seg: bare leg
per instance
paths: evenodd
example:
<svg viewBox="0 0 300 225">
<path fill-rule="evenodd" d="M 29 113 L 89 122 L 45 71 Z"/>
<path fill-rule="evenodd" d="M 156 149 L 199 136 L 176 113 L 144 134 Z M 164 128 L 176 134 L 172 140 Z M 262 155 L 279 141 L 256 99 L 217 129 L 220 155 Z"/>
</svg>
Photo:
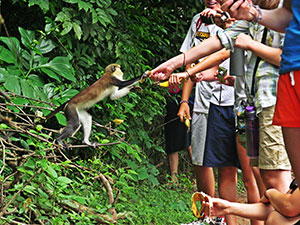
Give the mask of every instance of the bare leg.
<svg viewBox="0 0 300 225">
<path fill-rule="evenodd" d="M 252 167 L 252 170 L 255 177 L 256 181 L 259 191 L 259 196 L 262 197 L 266 189 L 266 188 L 263 181 L 261 176 L 260 173 L 260 169 L 257 167 Z"/>
<path fill-rule="evenodd" d="M 284 138 L 285 145 L 292 167 L 297 183 L 300 184 L 300 128 L 294 128 L 282 127 L 283 134 Z"/>
<path fill-rule="evenodd" d="M 237 181 L 237 169 L 234 167 L 224 167 L 222 168 L 218 168 L 219 174 L 218 172 L 219 178 L 219 192 L 220 198 L 225 199 L 232 202 L 236 202 L 237 188 L 236 189 Z M 230 215 L 226 215 L 225 217 L 228 225 L 237 225 L 236 216 Z"/>
<path fill-rule="evenodd" d="M 195 174 L 196 174 L 197 189 L 199 192 L 201 191 L 211 196 L 215 196 L 215 182 L 213 170 L 211 167 L 207 167 L 199 166 L 194 165 Z"/>
<path fill-rule="evenodd" d="M 178 182 L 177 173 L 178 175 L 178 167 L 179 157 L 178 152 L 175 152 L 168 154 L 169 164 L 171 175 L 171 180 L 177 184 Z"/>
<path fill-rule="evenodd" d="M 285 193 L 289 190 L 289 186 L 292 180 L 291 175 L 291 171 L 287 170 L 268 170 L 260 169 L 260 172 L 265 185 L 267 189 L 271 188 L 275 188 L 280 191 L 280 192 Z"/>
<path fill-rule="evenodd" d="M 191 145 L 189 145 L 187 150 L 188 152 L 189 157 L 192 162 L 192 154 Z"/>
<path fill-rule="evenodd" d="M 237 136 L 237 148 L 239 160 L 240 161 L 243 174 L 243 180 L 245 187 L 247 191 L 247 197 L 248 203 L 255 203 L 259 202 L 260 198 L 259 190 L 257 186 L 256 180 L 251 168 L 250 164 L 250 160 L 248 156 L 247 157 L 246 149 L 240 144 L 239 140 L 239 136 Z M 264 223 L 263 221 L 253 220 L 251 220 L 251 224 L 254 225 L 263 225 Z"/>
<path fill-rule="evenodd" d="M 298 216 L 290 218 L 282 216 L 281 214 L 276 211 L 273 211 L 268 217 L 266 223 L 266 225 L 292 225 L 296 223 L 300 220 L 300 216 Z"/>
</svg>

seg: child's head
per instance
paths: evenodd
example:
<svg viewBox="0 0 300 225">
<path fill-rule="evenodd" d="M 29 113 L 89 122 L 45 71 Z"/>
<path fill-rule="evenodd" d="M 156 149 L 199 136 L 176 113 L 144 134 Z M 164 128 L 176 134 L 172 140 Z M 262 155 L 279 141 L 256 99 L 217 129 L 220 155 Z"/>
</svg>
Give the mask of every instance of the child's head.
<svg viewBox="0 0 300 225">
<path fill-rule="evenodd" d="M 220 9 L 220 5 L 218 1 L 216 0 L 203 0 L 207 8 L 209 8 L 215 10 Z"/>
</svg>

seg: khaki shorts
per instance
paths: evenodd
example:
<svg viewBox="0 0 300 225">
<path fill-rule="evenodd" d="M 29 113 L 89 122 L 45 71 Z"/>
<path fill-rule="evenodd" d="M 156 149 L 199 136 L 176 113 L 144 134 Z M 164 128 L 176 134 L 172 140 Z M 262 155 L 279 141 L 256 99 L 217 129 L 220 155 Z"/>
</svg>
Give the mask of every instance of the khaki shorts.
<svg viewBox="0 0 300 225">
<path fill-rule="evenodd" d="M 204 113 L 197 112 L 193 112 L 192 118 L 191 135 L 191 139 L 192 159 L 192 164 L 194 165 L 201 166 L 203 165 L 203 161 L 205 146 L 206 138 L 207 122 L 208 114 Z"/>
<path fill-rule="evenodd" d="M 271 107 L 265 108 L 258 114 L 259 120 L 259 133 L 260 137 L 259 144 L 259 149 L 258 166 L 260 169 L 273 170 L 291 170 L 291 166 L 288 157 L 285 147 L 281 127 L 273 125 L 272 124 L 275 106 Z"/>
</svg>

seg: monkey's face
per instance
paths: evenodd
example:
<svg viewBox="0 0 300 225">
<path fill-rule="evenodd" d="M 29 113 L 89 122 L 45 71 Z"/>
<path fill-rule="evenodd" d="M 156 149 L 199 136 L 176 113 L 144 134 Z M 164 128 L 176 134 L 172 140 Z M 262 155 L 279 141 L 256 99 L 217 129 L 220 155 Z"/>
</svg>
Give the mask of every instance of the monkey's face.
<svg viewBox="0 0 300 225">
<path fill-rule="evenodd" d="M 121 66 L 118 64 L 112 64 L 108 65 L 105 69 L 105 73 L 107 73 L 111 75 L 117 77 L 115 78 L 122 79 L 123 77 L 123 71 L 122 73 Z"/>
</svg>

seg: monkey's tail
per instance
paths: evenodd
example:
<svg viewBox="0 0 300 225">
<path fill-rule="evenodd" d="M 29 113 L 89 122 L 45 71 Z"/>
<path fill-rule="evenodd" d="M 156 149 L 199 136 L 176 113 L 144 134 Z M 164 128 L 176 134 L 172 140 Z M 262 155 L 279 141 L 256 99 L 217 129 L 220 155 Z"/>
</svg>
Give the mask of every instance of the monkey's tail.
<svg viewBox="0 0 300 225">
<path fill-rule="evenodd" d="M 54 116 L 54 115 L 63 110 L 68 102 L 66 102 L 64 103 L 58 107 L 56 109 L 46 116 L 46 120 L 48 120 Z"/>
</svg>

